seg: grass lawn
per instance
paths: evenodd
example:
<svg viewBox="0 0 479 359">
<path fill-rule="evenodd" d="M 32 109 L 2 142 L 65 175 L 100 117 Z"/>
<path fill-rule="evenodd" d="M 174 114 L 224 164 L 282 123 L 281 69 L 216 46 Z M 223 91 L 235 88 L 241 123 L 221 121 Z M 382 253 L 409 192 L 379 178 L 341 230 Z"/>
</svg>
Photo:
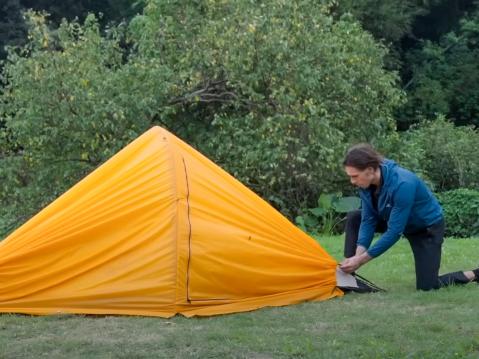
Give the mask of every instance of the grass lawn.
<svg viewBox="0 0 479 359">
<path fill-rule="evenodd" d="M 360 270 L 360 274 L 386 289 L 387 293 L 369 294 L 353 294 L 337 299 L 277 308 L 267 308 L 252 312 L 206 318 L 187 319 L 179 316 L 169 319 L 134 317 L 109 317 L 59 316 L 35 317 L 16 315 L 0 315 L 0 358 L 259 358 L 479 358 L 479 286 L 475 284 L 429 292 L 416 292 L 412 255 L 406 240 L 402 240 L 383 256 L 373 261 Z M 479 238 L 471 239 L 445 239 L 441 272 L 477 267 L 479 263 Z M 321 238 L 320 243 L 336 258 L 341 259 L 342 237 Z"/>
</svg>

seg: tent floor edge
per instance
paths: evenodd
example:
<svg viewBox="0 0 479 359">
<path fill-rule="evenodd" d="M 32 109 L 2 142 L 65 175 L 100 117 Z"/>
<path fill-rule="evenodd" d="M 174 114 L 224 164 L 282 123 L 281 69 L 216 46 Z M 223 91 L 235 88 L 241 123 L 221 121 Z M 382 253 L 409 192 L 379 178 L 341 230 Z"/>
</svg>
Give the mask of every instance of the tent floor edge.
<svg viewBox="0 0 479 359">
<path fill-rule="evenodd" d="M 344 295 L 342 290 L 335 286 L 316 288 L 303 290 L 296 292 L 283 293 L 272 296 L 253 298 L 245 300 L 212 305 L 211 302 L 206 302 L 202 305 L 194 306 L 194 301 L 189 307 L 184 307 L 179 310 L 179 314 L 189 318 L 195 316 L 207 316 L 225 314 L 229 314 L 237 312 L 245 312 L 267 307 L 278 307 L 310 301 L 324 301 L 336 297 L 340 297 Z"/>
</svg>

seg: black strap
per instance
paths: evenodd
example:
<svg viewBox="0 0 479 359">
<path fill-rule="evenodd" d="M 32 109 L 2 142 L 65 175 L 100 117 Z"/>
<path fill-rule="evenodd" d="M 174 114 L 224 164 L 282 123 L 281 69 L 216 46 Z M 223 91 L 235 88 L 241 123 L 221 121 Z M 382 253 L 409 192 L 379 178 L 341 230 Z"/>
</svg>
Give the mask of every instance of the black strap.
<svg viewBox="0 0 479 359">
<path fill-rule="evenodd" d="M 386 290 L 379 287 L 370 281 L 360 275 L 356 273 L 351 274 L 358 280 L 360 280 L 369 286 L 373 289 L 378 292 L 386 292 Z"/>
</svg>

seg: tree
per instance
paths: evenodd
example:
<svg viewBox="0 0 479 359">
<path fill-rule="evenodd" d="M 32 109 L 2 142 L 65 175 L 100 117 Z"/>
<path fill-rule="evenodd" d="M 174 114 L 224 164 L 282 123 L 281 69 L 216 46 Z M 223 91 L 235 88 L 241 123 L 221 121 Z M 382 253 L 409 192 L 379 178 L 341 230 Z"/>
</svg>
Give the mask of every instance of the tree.
<svg viewBox="0 0 479 359">
<path fill-rule="evenodd" d="M 126 51 L 120 44 L 125 41 L 124 28 L 120 27 L 112 28 L 104 38 L 97 20 L 93 15 L 88 16 L 83 25 L 78 22 L 63 22 L 57 31 L 51 32 L 41 14 L 29 12 L 27 17 L 30 24 L 29 43 L 20 50 L 11 51 L 4 69 L 4 85 L 0 99 L 0 118 L 4 119 L 5 126 L 0 129 L 0 191 L 1 211 L 7 224 L 17 224 L 51 201 L 86 174 L 151 126 L 152 111 L 158 106 L 155 102 L 162 94 L 162 87 L 169 82 L 163 78 L 169 73 L 164 73 L 146 60 L 133 63 L 125 63 Z"/>
<path fill-rule="evenodd" d="M 45 18 L 35 13 L 29 13 L 29 44 L 20 51 L 11 51 L 5 67 L 5 88 L 0 98 L 0 117 L 5 118 L 0 176 L 4 184 L 0 192 L 2 208 L 13 216 L 16 223 L 50 201 L 153 124 L 161 124 L 194 145 L 288 215 L 294 216 L 300 208 L 313 207 L 320 193 L 340 189 L 346 180 L 342 173 L 340 158 L 349 143 L 365 140 L 380 143 L 395 131 L 392 110 L 402 102 L 402 93 L 396 86 L 397 76 L 383 69 L 385 50 L 349 16 L 336 20 L 330 15 L 329 8 L 314 1 L 268 1 L 259 5 L 244 1 L 235 2 L 151 1 L 147 3 L 144 13 L 135 17 L 127 28 L 113 25 L 103 37 L 98 20 L 93 16 L 86 17 L 85 23 L 64 21 L 56 32 L 49 31 Z"/>
<path fill-rule="evenodd" d="M 388 44 L 398 43 L 404 36 L 411 34 L 414 21 L 417 16 L 427 13 L 428 5 L 422 1 L 412 0 L 401 1 L 387 0 L 366 0 L 362 1 L 344 0 L 337 3 L 335 11 L 341 14 L 349 12 L 362 24 L 365 29 L 373 34 L 376 39 L 383 40 Z"/>
<path fill-rule="evenodd" d="M 4 0 L 0 8 L 0 59 L 4 59 L 7 56 L 3 46 L 18 46 L 26 43 L 27 28 L 22 13 L 29 9 L 41 12 L 43 11 L 49 14 L 50 27 L 54 28 L 58 27 L 64 18 L 71 21 L 77 18 L 82 22 L 89 13 L 95 13 L 100 19 L 100 23 L 104 27 L 111 23 L 119 23 L 123 21 L 127 21 L 143 9 L 144 4 L 143 0 L 99 1 L 83 0 L 79 1 L 67 0 L 62 1 L 46 0 Z"/>
<path fill-rule="evenodd" d="M 5 45 L 16 46 L 20 45 L 25 42 L 26 29 L 26 25 L 22 17 L 20 0 L 5 0 L 0 7 L 0 59 L 4 59 L 6 56 L 6 52 L 4 48 Z"/>
<path fill-rule="evenodd" d="M 438 44 L 430 41 L 425 41 L 423 47 L 411 53 L 409 62 L 413 64 L 412 71 L 412 79 L 408 87 L 408 102 L 402 110 L 400 120 L 404 123 L 403 127 L 411 123 L 417 122 L 420 118 L 433 118 L 438 114 L 444 114 L 458 125 L 464 125 L 471 124 L 475 126 L 479 126 L 479 67 L 477 60 L 479 53 L 479 11 L 477 10 L 471 15 L 460 21 L 460 28 L 443 36 Z"/>
<path fill-rule="evenodd" d="M 101 1 L 85 0 L 65 0 L 61 1 L 49 0 L 20 0 L 24 9 L 31 9 L 35 11 L 45 11 L 50 14 L 49 19 L 54 25 L 58 26 L 64 18 L 71 21 L 77 18 L 82 22 L 89 13 L 94 13 L 99 18 L 99 22 L 103 25 L 113 22 L 117 23 L 131 19 L 136 13 L 141 12 L 143 5 L 143 0 L 105 0 Z"/>
<path fill-rule="evenodd" d="M 291 2 L 267 1 L 258 6 L 246 2 L 228 3 L 202 3 L 178 1 L 165 2 L 151 1 L 146 8 L 144 15 L 134 19 L 131 26 L 140 55 L 157 58 L 178 76 L 174 112 L 163 118 L 163 124 L 188 138 L 242 181 L 289 214 L 294 214 L 299 208 L 314 204 L 320 192 L 337 189 L 341 178 L 340 158 L 348 143 L 363 140 L 375 141 L 394 130 L 391 111 L 401 100 L 401 92 L 394 86 L 398 77 L 383 70 L 383 60 L 386 50 L 380 46 L 349 17 L 334 20 L 328 7 L 320 5 L 314 1 Z"/>
</svg>

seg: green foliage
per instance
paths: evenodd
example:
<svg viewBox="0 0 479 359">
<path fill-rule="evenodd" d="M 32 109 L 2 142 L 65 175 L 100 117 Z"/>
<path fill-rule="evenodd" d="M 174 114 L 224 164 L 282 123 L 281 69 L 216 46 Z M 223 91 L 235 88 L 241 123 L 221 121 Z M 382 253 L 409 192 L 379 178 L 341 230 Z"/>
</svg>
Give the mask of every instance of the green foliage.
<svg viewBox="0 0 479 359">
<path fill-rule="evenodd" d="M 301 208 L 313 205 L 320 192 L 336 191 L 345 181 L 339 161 L 348 143 L 379 138 L 395 130 L 391 112 L 402 101 L 401 92 L 394 86 L 398 77 L 383 70 L 384 49 L 348 17 L 334 22 L 327 8 L 315 1 L 287 2 L 275 0 L 256 5 L 248 2 L 204 3 L 177 1 L 168 2 L 152 1 L 147 5 L 144 15 L 134 19 L 131 26 L 139 54 L 146 57 L 158 57 L 178 78 L 174 100 L 174 112 L 162 117 L 163 124 L 193 141 L 199 148 L 251 188 L 292 216 Z"/>
<path fill-rule="evenodd" d="M 0 128 L 0 180 L 2 184 L 0 190 L 1 210 L 17 224 L 54 199 L 82 177 L 119 150 L 127 143 L 149 128 L 156 108 L 160 107 L 168 88 L 168 73 L 154 60 L 143 59 L 133 62 L 125 62 L 125 52 L 120 45 L 126 36 L 121 28 L 112 29 L 105 38 L 101 36 L 98 23 L 94 16 L 89 16 L 84 24 L 63 22 L 54 35 L 47 28 L 44 17 L 30 12 L 28 17 L 32 27 L 29 34 L 30 42 L 26 47 L 10 54 L 4 70 L 4 86 L 0 102 L 0 118 L 4 120 L 5 127 Z"/>
<path fill-rule="evenodd" d="M 443 208 L 446 222 L 446 236 L 465 237 L 475 236 L 479 235 L 479 191 L 475 190 L 461 188 L 454 190 L 448 191 L 438 194 L 438 198 Z"/>
<path fill-rule="evenodd" d="M 443 114 L 447 117 L 453 119 L 456 124 L 463 125 L 471 124 L 479 126 L 479 67 L 476 62 L 479 55 L 479 11 L 476 10 L 472 15 L 463 19 L 458 30 L 444 35 L 438 43 L 425 41 L 421 49 L 414 51 L 409 54 L 408 62 L 412 63 L 412 78 L 408 92 L 408 101 L 400 115 L 400 121 L 407 123 L 417 122 L 421 117 L 433 118 L 439 114 Z"/>
<path fill-rule="evenodd" d="M 4 48 L 7 44 L 12 46 L 19 45 L 24 42 L 24 40 L 26 33 L 26 26 L 21 14 L 21 7 L 20 0 L 2 0 L 2 4 L 0 6 L 0 59 L 4 59 L 7 54 Z"/>
<path fill-rule="evenodd" d="M 350 13 L 360 22 L 364 29 L 368 31 L 379 41 L 385 44 L 390 50 L 385 59 L 385 67 L 392 70 L 402 70 L 403 67 L 409 68 L 409 63 L 404 63 L 404 54 L 407 50 L 411 39 L 416 39 L 415 30 L 425 22 L 424 17 L 440 0 L 427 1 L 409 0 L 402 1 L 388 0 L 343 0 L 335 2 L 335 13 L 341 14 Z"/>
<path fill-rule="evenodd" d="M 471 127 L 455 127 L 451 122 L 447 121 L 442 117 L 438 117 L 436 120 L 422 123 L 404 134 L 400 142 L 397 146 L 398 151 L 403 152 L 401 164 L 410 164 L 409 168 L 416 170 L 431 182 L 436 191 L 443 191 L 460 187 L 479 188 L 479 158 L 476 153 L 479 146 L 479 133 Z"/>
<path fill-rule="evenodd" d="M 345 218 L 343 214 L 359 208 L 360 204 L 360 198 L 352 196 L 344 197 L 340 194 L 321 194 L 317 202 L 317 207 L 307 209 L 304 214 L 296 217 L 296 223 L 303 231 L 308 232 L 314 235 L 332 235 L 337 229 L 337 227 Z"/>
<path fill-rule="evenodd" d="M 392 0 L 364 0 L 360 1 L 350 0 L 337 1 L 337 11 L 340 13 L 350 12 L 360 21 L 365 29 L 369 31 L 378 39 L 382 39 L 389 43 L 397 42 L 407 34 L 411 34 L 413 21 L 419 15 L 425 14 L 427 10 L 428 4 L 415 0 L 398 1 Z"/>
<path fill-rule="evenodd" d="M 394 132 L 393 110 L 402 102 L 402 93 L 396 86 L 397 76 L 382 69 L 385 49 L 347 16 L 335 21 L 327 8 L 315 1 L 290 2 L 271 0 L 258 5 L 250 2 L 151 1 L 147 2 L 144 13 L 134 18 L 127 28 L 114 26 L 103 36 L 97 19 L 90 14 L 83 23 L 64 21 L 55 32 L 49 29 L 43 16 L 29 12 L 29 42 L 24 48 L 11 51 L 3 73 L 5 86 L 0 99 L 0 117 L 6 126 L 0 128 L 2 147 L 0 176 L 4 184 L 0 192 L 1 206 L 19 222 L 49 202 L 153 124 L 163 125 L 197 147 L 247 185 L 293 218 L 300 208 L 312 207 L 320 193 L 339 190 L 347 182 L 341 167 L 341 158 L 348 144 L 360 141 L 379 141 Z"/>
<path fill-rule="evenodd" d="M 109 0 L 105 1 L 75 0 L 65 0 L 61 1 L 49 0 L 2 0 L 0 7 L 0 59 L 5 59 L 7 54 L 4 50 L 4 46 L 18 46 L 27 42 L 27 28 L 23 13 L 29 9 L 50 14 L 48 19 L 52 22 L 51 27 L 57 27 L 63 19 L 67 19 L 71 21 L 78 19 L 84 20 L 87 16 L 89 12 L 97 14 L 102 25 L 107 25 L 112 22 L 117 23 L 131 18 L 143 8 L 144 4 L 143 0 Z"/>
<path fill-rule="evenodd" d="M 477 124 L 477 60 L 477 18 L 479 1 L 471 0 L 458 1 L 444 0 L 431 0 L 427 1 L 415 0 L 398 1 L 392 0 L 342 0 L 332 2 L 335 16 L 350 14 L 361 23 L 362 27 L 390 49 L 384 61 L 386 68 L 400 71 L 405 89 L 408 93 L 409 103 L 396 114 L 398 126 L 403 131 L 419 121 L 421 117 L 433 118 L 442 113 L 453 119 L 459 124 Z"/>
</svg>

